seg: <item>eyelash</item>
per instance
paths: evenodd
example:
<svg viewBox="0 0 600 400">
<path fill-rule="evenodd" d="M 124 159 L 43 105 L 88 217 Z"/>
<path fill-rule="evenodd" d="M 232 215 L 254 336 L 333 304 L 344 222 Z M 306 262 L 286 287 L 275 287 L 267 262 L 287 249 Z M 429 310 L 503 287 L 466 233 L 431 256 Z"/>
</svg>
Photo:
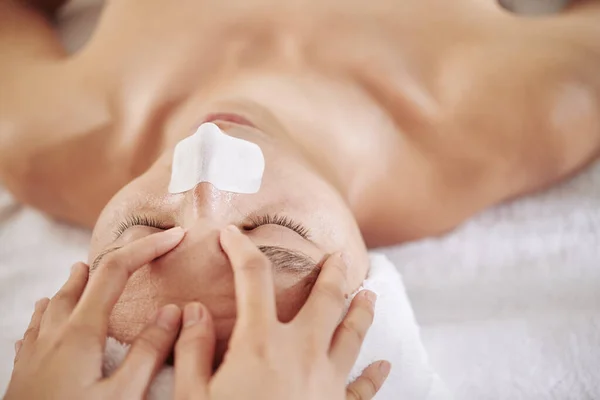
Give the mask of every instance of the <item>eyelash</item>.
<svg viewBox="0 0 600 400">
<path fill-rule="evenodd" d="M 258 228 L 260 226 L 265 225 L 274 224 L 286 227 L 294 231 L 307 240 L 309 236 L 309 229 L 304 226 L 300 223 L 296 222 L 287 216 L 283 216 L 275 214 L 271 215 L 267 214 L 267 215 L 258 216 L 250 218 L 250 225 L 243 228 L 246 230 L 250 230 Z"/>
<path fill-rule="evenodd" d="M 275 214 L 271 215 L 267 215 L 269 214 L 250 218 L 250 224 L 244 227 L 245 230 L 252 230 L 264 225 L 274 224 L 286 227 L 294 231 L 307 240 L 309 236 L 309 229 L 288 217 Z M 163 230 L 171 228 L 158 220 L 148 215 L 133 215 L 128 217 L 120 223 L 115 232 L 115 237 L 119 237 L 128 229 L 134 226 L 147 226 Z"/>
<path fill-rule="evenodd" d="M 134 226 L 146 226 L 155 228 L 165 230 L 169 229 L 171 227 L 161 223 L 161 222 L 156 219 L 150 216 L 146 215 L 131 215 L 133 216 L 128 216 L 125 220 L 121 222 L 115 232 L 115 236 L 118 237 L 122 235 L 126 230 Z"/>
</svg>

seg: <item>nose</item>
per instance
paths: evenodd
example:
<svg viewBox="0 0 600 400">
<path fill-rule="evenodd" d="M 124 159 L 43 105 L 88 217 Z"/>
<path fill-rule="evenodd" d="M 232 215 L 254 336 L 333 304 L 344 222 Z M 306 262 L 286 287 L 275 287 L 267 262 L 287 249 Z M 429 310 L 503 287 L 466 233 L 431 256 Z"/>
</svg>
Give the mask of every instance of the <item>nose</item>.
<svg viewBox="0 0 600 400">
<path fill-rule="evenodd" d="M 160 301 L 156 308 L 165 304 L 173 303 L 182 308 L 191 301 L 199 301 L 208 309 L 214 324 L 216 339 L 215 362 L 220 363 L 226 350 L 236 317 L 235 294 L 233 279 L 233 271 L 227 257 L 220 247 L 219 240 L 220 232 L 211 221 L 202 220 L 188 230 L 182 242 L 171 252 L 165 255 L 148 273 L 156 272 L 151 286 L 156 290 L 156 296 Z"/>
<path fill-rule="evenodd" d="M 231 192 L 221 191 L 211 184 L 206 182 L 201 182 L 191 190 L 185 193 L 184 203 L 181 209 L 179 224 L 185 229 L 214 229 L 219 230 L 228 225 L 238 223 L 243 217 L 243 215 L 236 206 L 236 200 L 239 195 Z M 200 223 L 204 228 L 198 227 Z"/>
<path fill-rule="evenodd" d="M 175 254 L 180 266 L 191 265 L 194 270 L 201 268 L 204 274 L 210 276 L 214 273 L 221 273 L 222 269 L 228 262 L 226 257 L 220 245 L 220 238 L 221 226 L 210 219 L 206 218 L 201 218 L 200 220 L 196 220 L 194 224 L 186 228 L 186 234 L 183 241 L 180 244 L 173 252 Z"/>
</svg>

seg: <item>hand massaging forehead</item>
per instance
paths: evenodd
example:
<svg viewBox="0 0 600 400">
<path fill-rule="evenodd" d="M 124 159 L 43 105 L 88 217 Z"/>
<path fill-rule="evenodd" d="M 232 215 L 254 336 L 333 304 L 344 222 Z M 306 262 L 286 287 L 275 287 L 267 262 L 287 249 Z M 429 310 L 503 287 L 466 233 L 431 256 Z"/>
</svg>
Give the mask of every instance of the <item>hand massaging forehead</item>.
<svg viewBox="0 0 600 400">
<path fill-rule="evenodd" d="M 203 123 L 194 134 L 180 141 L 176 146 L 174 152 L 169 192 L 174 194 L 189 191 L 202 182 L 208 182 L 219 190 L 237 193 L 251 194 L 259 191 L 265 167 L 265 162 L 263 154 L 259 146 L 245 140 L 232 137 L 221 131 L 218 126 L 212 123 Z"/>
</svg>

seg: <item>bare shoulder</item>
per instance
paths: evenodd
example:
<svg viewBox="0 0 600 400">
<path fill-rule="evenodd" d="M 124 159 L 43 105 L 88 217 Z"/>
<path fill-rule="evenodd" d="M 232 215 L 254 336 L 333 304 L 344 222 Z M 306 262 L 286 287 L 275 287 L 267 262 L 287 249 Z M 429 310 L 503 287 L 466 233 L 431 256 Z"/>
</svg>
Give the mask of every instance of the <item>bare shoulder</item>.
<svg viewBox="0 0 600 400">
<path fill-rule="evenodd" d="M 600 153 L 600 46 L 599 2 L 580 2 L 561 15 L 532 19 L 513 16 L 500 10 L 489 14 L 485 25 L 471 31 L 474 35 L 463 37 L 437 59 L 439 67 L 421 87 L 431 103 L 427 114 L 410 125 L 404 121 L 404 129 L 398 129 L 405 143 L 410 145 L 414 161 L 399 162 L 373 191 L 374 195 L 358 213 L 368 242 L 375 245 L 387 244 L 440 233 L 451 229 L 476 213 L 499 202 L 544 188 L 570 176 L 598 157 Z M 397 121 L 402 111 L 406 114 L 406 106 L 396 114 Z"/>
<path fill-rule="evenodd" d="M 100 138 L 112 121 L 111 111 L 106 103 L 101 83 L 90 78 L 85 66 L 75 61 L 66 54 L 49 20 L 39 9 L 20 1 L 0 1 L 0 88 L 0 182 L 21 201 L 39 208 L 55 216 L 82 222 L 83 217 L 69 212 L 75 204 L 66 204 L 65 200 L 71 197 L 67 192 L 74 187 L 81 187 L 81 176 L 87 171 L 95 169 L 94 157 L 102 152 Z M 41 2 L 40 6 L 50 6 L 52 2 Z"/>
<path fill-rule="evenodd" d="M 57 65 L 39 67 L 30 69 L 27 75 L 7 82 L 0 79 L 3 88 L 0 98 L 1 107 L 0 118 L 0 181 L 19 201 L 35 207 L 55 217 L 87 225 L 94 219 L 95 215 L 84 214 L 80 204 L 95 204 L 95 197 L 100 198 L 95 191 L 102 186 L 85 184 L 94 180 L 101 171 L 110 137 L 109 132 L 114 118 L 99 94 L 78 79 L 76 74 L 68 68 Z M 80 191 L 95 196 L 82 198 Z M 106 199 L 107 195 L 100 197 Z"/>
</svg>

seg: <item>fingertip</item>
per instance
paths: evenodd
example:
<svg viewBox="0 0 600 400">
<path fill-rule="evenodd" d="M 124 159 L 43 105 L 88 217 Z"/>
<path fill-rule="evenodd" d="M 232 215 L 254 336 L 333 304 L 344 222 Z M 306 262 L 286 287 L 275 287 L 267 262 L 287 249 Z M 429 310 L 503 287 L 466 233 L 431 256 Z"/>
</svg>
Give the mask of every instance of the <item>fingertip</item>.
<svg viewBox="0 0 600 400">
<path fill-rule="evenodd" d="M 378 297 L 376 293 L 370 290 L 364 290 L 360 293 L 365 298 L 367 302 L 371 307 L 373 310 L 374 308 Z"/>
<path fill-rule="evenodd" d="M 138 264 L 144 264 L 153 260 L 161 256 L 177 247 L 186 235 L 186 231 L 180 226 L 176 226 L 167 230 L 153 234 L 135 241 L 123 248 L 129 248 L 123 252 L 126 253 L 134 248 L 134 246 L 143 246 L 151 249 L 153 248 L 152 252 L 144 254 L 144 257 L 138 261 L 132 264 L 133 265 L 138 266 Z M 148 246 L 147 243 L 153 243 L 153 246 Z"/>
<path fill-rule="evenodd" d="M 391 364 L 389 361 L 385 360 L 379 362 L 377 367 L 383 378 L 383 379 L 387 378 L 391 370 Z"/>
<path fill-rule="evenodd" d="M 340 286 L 346 299 L 350 293 L 348 281 L 348 264 L 344 261 L 345 253 L 337 252 L 327 258 L 323 264 L 322 270 L 315 284 L 318 285 L 325 281 L 330 281 Z"/>
<path fill-rule="evenodd" d="M 193 302 L 188 304 L 184 307 L 183 316 L 183 324 L 184 328 L 190 327 L 204 321 L 206 317 L 206 313 L 203 307 L 199 302 Z"/>
<path fill-rule="evenodd" d="M 215 333 L 210 314 L 206 308 L 200 303 L 194 302 L 186 305 L 183 310 L 183 327 L 175 345 L 175 398 L 181 397 L 178 392 L 184 388 L 188 390 L 191 388 L 201 391 L 208 383 L 212 374 L 212 370 L 216 339 Z"/>
<path fill-rule="evenodd" d="M 181 319 L 181 309 L 177 306 L 173 304 L 169 304 L 162 307 L 158 312 L 155 320 L 157 325 L 162 328 L 168 331 L 172 331 L 179 328 L 180 323 Z"/>
<path fill-rule="evenodd" d="M 70 271 L 71 275 L 77 275 L 83 273 L 87 273 L 89 270 L 89 266 L 86 264 L 82 262 L 76 262 L 78 263 L 73 264 Z"/>
<path fill-rule="evenodd" d="M 335 264 L 342 273 L 345 279 L 346 277 L 349 266 L 350 260 L 349 262 L 349 257 L 346 253 L 342 252 L 336 252 L 331 255 L 325 262 L 325 264 Z"/>
<path fill-rule="evenodd" d="M 228 225 L 228 226 L 222 229 L 220 233 L 220 237 L 226 239 L 232 236 L 238 235 L 241 234 L 241 233 L 238 227 L 234 225 Z"/>
<path fill-rule="evenodd" d="M 162 232 L 158 234 L 159 239 L 164 246 L 167 247 L 171 246 L 173 247 L 179 244 L 185 236 L 186 232 L 182 227 L 177 226 Z"/>
<path fill-rule="evenodd" d="M 225 254 L 232 263 L 234 270 L 236 265 L 241 266 L 251 255 L 262 254 L 250 238 L 243 234 L 237 226 L 233 225 L 229 225 L 220 232 L 220 245 Z"/>
<path fill-rule="evenodd" d="M 239 234 L 240 232 L 239 228 L 237 226 L 233 225 L 228 225 L 224 230 L 224 232 L 231 234 Z"/>
<path fill-rule="evenodd" d="M 167 358 L 177 338 L 181 317 L 181 311 L 179 307 L 173 304 L 168 304 L 158 310 L 154 318 L 134 340 L 126 357 L 117 370 L 108 380 L 122 391 L 123 398 L 145 398 L 151 382 L 156 375 Z"/>
<path fill-rule="evenodd" d="M 50 301 L 50 299 L 46 297 L 45 297 L 36 301 L 34 308 L 36 310 L 41 310 L 45 308 L 46 308 Z"/>
<path fill-rule="evenodd" d="M 237 235 L 241 234 L 241 233 L 238 227 L 234 225 L 228 225 L 228 226 L 224 228 L 221 230 L 219 238 L 220 238 L 220 243 L 224 251 L 226 248 L 228 244 L 230 239 L 234 238 Z"/>
<path fill-rule="evenodd" d="M 347 387 L 347 399 L 358 400 L 372 400 L 382 387 L 386 380 L 390 370 L 391 365 L 388 361 L 382 360 L 373 363 L 363 370 L 362 374 L 353 382 Z"/>
</svg>

